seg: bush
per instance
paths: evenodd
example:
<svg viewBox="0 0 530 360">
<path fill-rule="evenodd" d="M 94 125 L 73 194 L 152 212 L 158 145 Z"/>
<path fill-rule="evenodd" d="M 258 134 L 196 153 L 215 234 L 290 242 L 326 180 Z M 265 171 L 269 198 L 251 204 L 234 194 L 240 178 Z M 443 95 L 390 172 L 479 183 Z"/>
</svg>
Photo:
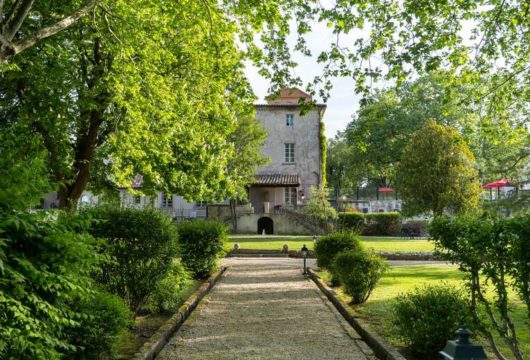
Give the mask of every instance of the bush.
<svg viewBox="0 0 530 360">
<path fill-rule="evenodd" d="M 227 238 L 227 230 L 225 226 L 218 222 L 210 220 L 197 220 L 195 221 L 186 221 L 179 224 L 178 229 L 181 261 L 185 269 L 190 272 L 193 278 L 200 279 L 208 277 L 217 267 L 217 260 L 222 251 Z"/>
<path fill-rule="evenodd" d="M 111 359 L 115 358 L 116 345 L 122 336 L 127 333 L 127 328 L 132 322 L 132 313 L 122 299 L 115 295 L 113 295 L 101 290 L 96 292 L 94 297 L 89 301 L 84 301 L 80 306 L 80 311 L 88 316 L 81 318 L 80 325 L 72 330 L 71 335 L 72 343 L 76 346 L 78 350 L 67 358 L 76 359 Z"/>
<path fill-rule="evenodd" d="M 330 269 L 335 256 L 340 252 L 347 250 L 361 249 L 363 246 L 360 241 L 359 237 L 349 232 L 337 232 L 318 238 L 314 246 L 314 250 L 317 261 L 317 266 L 321 268 Z"/>
<path fill-rule="evenodd" d="M 0 254 L 0 359 L 58 359 L 78 350 L 68 337 L 69 331 L 80 330 L 80 320 L 88 316 L 84 309 L 78 307 L 78 303 L 88 303 L 93 301 L 95 285 L 89 274 L 98 268 L 102 257 L 95 251 L 96 243 L 91 236 L 73 231 L 80 225 L 72 222 L 60 213 L 41 212 L 32 214 L 26 213 L 11 212 L 0 214 L 1 249 Z"/>
<path fill-rule="evenodd" d="M 358 233 L 360 232 L 363 226 L 364 222 L 364 217 L 362 213 L 356 212 L 348 212 L 344 213 L 338 213 L 338 224 L 340 230 L 352 231 Z"/>
<path fill-rule="evenodd" d="M 113 260 L 104 264 L 101 272 L 96 275 L 97 280 L 102 284 L 112 293 L 121 297 L 135 313 L 139 311 L 153 291 L 160 280 L 166 277 L 177 254 L 177 236 L 176 229 L 171 219 L 157 210 L 144 208 L 139 209 L 131 208 L 100 207 L 86 210 L 83 215 L 93 219 L 88 231 L 96 237 L 105 239 L 106 246 L 104 250 Z"/>
<path fill-rule="evenodd" d="M 530 320 L 530 248 L 530 214 L 508 218 L 502 218 L 485 214 L 481 216 L 461 216 L 449 218 L 445 216 L 436 217 L 431 223 L 429 230 L 431 236 L 441 257 L 457 264 L 464 273 L 469 296 L 476 301 L 470 302 L 475 314 L 482 312 L 487 315 L 482 319 L 476 316 L 475 321 L 480 332 L 489 338 L 493 330 L 506 343 L 511 344 L 510 349 L 514 358 L 523 358 L 518 333 L 522 330 L 515 326 L 508 332 L 504 330 L 504 325 L 516 323 L 511 309 L 514 302 L 521 301 L 528 310 L 525 320 Z M 495 352 L 502 352 L 494 343 L 490 343 Z"/>
<path fill-rule="evenodd" d="M 171 270 L 166 277 L 158 281 L 152 294 L 150 295 L 144 308 L 146 310 L 153 313 L 169 312 L 173 312 L 178 309 L 183 299 L 184 292 L 192 282 L 188 273 L 180 263 L 175 263 Z"/>
<path fill-rule="evenodd" d="M 472 321 L 469 305 L 463 296 L 461 291 L 445 286 L 426 286 L 420 288 L 416 288 L 413 292 L 399 296 L 394 307 L 394 318 L 393 323 L 397 330 L 398 335 L 409 347 L 413 354 L 426 358 L 438 358 L 438 352 L 444 348 L 447 341 L 454 338 L 455 331 L 461 327 L 470 328 Z"/>
<path fill-rule="evenodd" d="M 384 213 L 372 213 L 364 214 L 365 221 L 364 225 L 362 229 L 362 235 L 373 236 L 396 236 L 400 234 L 401 226 L 402 219 L 400 214 L 396 212 L 388 212 Z"/>
<path fill-rule="evenodd" d="M 370 252 L 360 249 L 340 252 L 334 259 L 331 271 L 340 281 L 343 285 L 344 291 L 346 294 L 352 297 L 352 303 L 357 304 L 363 303 L 367 301 L 372 291 L 386 270 L 387 265 L 383 258 L 377 256 Z"/>
</svg>

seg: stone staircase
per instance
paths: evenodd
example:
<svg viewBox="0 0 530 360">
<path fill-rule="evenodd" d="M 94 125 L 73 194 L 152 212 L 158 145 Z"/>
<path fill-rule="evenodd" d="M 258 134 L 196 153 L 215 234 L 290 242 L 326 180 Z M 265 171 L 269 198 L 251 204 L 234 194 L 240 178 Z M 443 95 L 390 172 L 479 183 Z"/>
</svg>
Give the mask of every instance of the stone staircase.
<svg viewBox="0 0 530 360">
<path fill-rule="evenodd" d="M 326 229 L 319 223 L 315 223 L 314 219 L 304 213 L 295 210 L 284 208 L 280 209 L 280 213 L 287 215 L 291 219 L 304 227 L 314 234 L 326 234 Z"/>
</svg>

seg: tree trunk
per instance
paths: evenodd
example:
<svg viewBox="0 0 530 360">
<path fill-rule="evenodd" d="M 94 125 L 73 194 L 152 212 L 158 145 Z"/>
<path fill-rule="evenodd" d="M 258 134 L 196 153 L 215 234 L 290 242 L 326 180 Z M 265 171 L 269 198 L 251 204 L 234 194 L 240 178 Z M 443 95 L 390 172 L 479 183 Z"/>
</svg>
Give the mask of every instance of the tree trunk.
<svg viewBox="0 0 530 360">
<path fill-rule="evenodd" d="M 59 207 L 68 211 L 74 211 L 77 207 L 78 202 L 90 179 L 90 171 L 95 152 L 97 146 L 103 143 L 105 135 L 100 133 L 100 128 L 103 121 L 104 112 L 109 96 L 104 90 L 103 90 L 88 101 L 94 109 L 82 111 L 80 115 L 79 125 L 77 138 L 73 146 L 74 150 L 73 176 L 66 184 L 62 184 L 58 192 Z M 89 69 L 87 65 L 89 63 L 85 59 L 81 59 L 80 66 L 84 75 L 86 84 L 89 89 L 94 89 L 101 81 L 104 75 L 104 63 L 109 60 L 102 57 L 101 46 L 101 42 L 99 38 L 95 38 L 93 52 L 93 66 Z M 87 75 L 90 69 L 90 76 Z"/>
</svg>

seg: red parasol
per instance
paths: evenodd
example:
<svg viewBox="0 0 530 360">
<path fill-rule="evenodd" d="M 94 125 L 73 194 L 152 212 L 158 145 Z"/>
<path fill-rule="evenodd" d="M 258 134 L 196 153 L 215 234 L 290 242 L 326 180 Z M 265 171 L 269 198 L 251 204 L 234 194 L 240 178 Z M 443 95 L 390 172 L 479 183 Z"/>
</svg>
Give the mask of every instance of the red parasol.
<svg viewBox="0 0 530 360">
<path fill-rule="evenodd" d="M 381 193 L 389 193 L 395 191 L 392 188 L 388 187 L 381 187 L 377 190 Z"/>
<path fill-rule="evenodd" d="M 504 179 L 496 181 L 484 185 L 483 188 L 488 189 L 504 187 L 510 185 L 512 185 L 512 182 L 509 180 Z"/>
</svg>

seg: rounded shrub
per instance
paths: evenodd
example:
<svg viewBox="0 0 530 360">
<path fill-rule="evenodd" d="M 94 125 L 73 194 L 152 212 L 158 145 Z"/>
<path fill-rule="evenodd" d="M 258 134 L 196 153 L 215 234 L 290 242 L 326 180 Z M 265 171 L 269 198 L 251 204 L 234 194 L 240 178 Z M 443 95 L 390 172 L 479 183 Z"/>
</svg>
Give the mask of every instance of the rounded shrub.
<svg viewBox="0 0 530 360">
<path fill-rule="evenodd" d="M 142 208 L 129 208 L 121 209 L 114 207 L 99 207 L 86 210 L 83 215 L 93 218 L 89 230 L 92 235 L 105 240 L 104 252 L 109 255 L 111 261 L 106 262 L 102 267 L 102 271 L 95 275 L 97 280 L 107 288 L 110 292 L 123 298 L 136 314 L 146 302 L 160 280 L 166 277 L 178 253 L 176 228 L 169 217 L 154 209 Z"/>
<path fill-rule="evenodd" d="M 360 249 L 345 251 L 338 254 L 335 258 L 332 265 L 331 271 L 343 286 L 345 293 L 352 297 L 352 303 L 357 304 L 363 303 L 367 301 L 371 293 L 380 279 L 387 269 L 387 265 L 384 259 L 370 252 Z"/>
<path fill-rule="evenodd" d="M 411 352 L 416 355 L 423 358 L 437 358 L 438 354 L 444 347 L 447 341 L 453 338 L 456 330 L 461 327 L 471 328 L 472 322 L 472 317 L 469 305 L 463 294 L 462 290 L 440 285 L 432 286 L 417 287 L 413 292 L 400 295 L 397 299 L 394 308 L 394 318 L 393 323 L 397 331 L 398 336 L 408 345 Z"/>
<path fill-rule="evenodd" d="M 208 277 L 217 267 L 217 259 L 223 252 L 223 246 L 227 239 L 227 229 L 225 225 L 216 221 L 210 220 L 196 220 L 192 221 L 186 221 L 179 224 L 178 229 L 181 261 L 185 269 L 190 272 L 192 277 L 196 279 L 200 279 Z"/>
<path fill-rule="evenodd" d="M 314 249 L 318 267 L 323 268 L 330 269 L 334 258 L 340 252 L 347 250 L 361 249 L 362 247 L 359 237 L 350 232 L 337 232 L 318 238 L 315 244 Z"/>
</svg>

